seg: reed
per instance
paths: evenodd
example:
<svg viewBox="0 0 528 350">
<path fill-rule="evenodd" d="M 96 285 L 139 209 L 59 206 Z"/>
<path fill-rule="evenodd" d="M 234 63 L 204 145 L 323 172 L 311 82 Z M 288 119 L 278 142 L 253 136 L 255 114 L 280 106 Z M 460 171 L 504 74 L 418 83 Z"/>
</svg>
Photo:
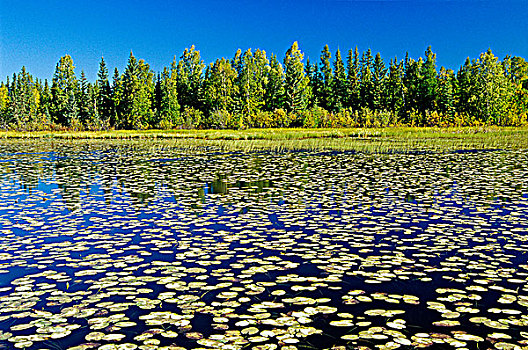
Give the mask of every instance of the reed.
<svg viewBox="0 0 528 350">
<path fill-rule="evenodd" d="M 162 141 L 167 145 L 186 148 L 211 147 L 229 150 L 264 150 L 310 149 L 351 150 L 370 152 L 411 151 L 427 150 L 432 151 L 448 151 L 462 149 L 521 149 L 528 148 L 528 128 L 495 127 L 438 128 L 395 127 L 391 128 L 370 129 L 362 128 L 336 129 L 265 129 L 231 130 L 173 130 L 169 131 L 153 130 L 135 131 L 125 130 L 113 131 L 27 132 L 0 132 L 0 139 L 9 140 L 113 140 Z"/>
</svg>

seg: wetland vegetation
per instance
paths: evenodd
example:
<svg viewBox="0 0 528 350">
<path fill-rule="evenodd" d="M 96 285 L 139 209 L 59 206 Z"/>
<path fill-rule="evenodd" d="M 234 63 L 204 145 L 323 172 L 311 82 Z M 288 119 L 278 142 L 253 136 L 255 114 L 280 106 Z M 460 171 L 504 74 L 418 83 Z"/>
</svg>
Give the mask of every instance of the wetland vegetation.
<svg viewBox="0 0 528 350">
<path fill-rule="evenodd" d="M 464 349 L 520 349 L 528 347 L 528 168 L 523 129 L 502 129 L 479 133 L 455 130 L 450 137 L 429 128 L 413 134 L 415 138 L 434 139 L 438 147 L 421 147 L 428 143 L 410 142 L 395 146 L 385 130 L 341 131 L 348 137 L 298 140 L 294 148 L 287 138 L 270 136 L 246 140 L 215 140 L 212 131 L 203 139 L 82 140 L 50 138 L 0 139 L 0 346 L 10 349 L 287 349 L 394 349 L 399 348 Z M 324 144 L 304 148 L 301 143 L 323 140 Z M 409 135 L 407 129 L 396 130 L 404 141 Z M 382 147 L 364 146 L 381 138 Z M 299 133 L 294 130 L 281 130 L 282 135 Z"/>
</svg>

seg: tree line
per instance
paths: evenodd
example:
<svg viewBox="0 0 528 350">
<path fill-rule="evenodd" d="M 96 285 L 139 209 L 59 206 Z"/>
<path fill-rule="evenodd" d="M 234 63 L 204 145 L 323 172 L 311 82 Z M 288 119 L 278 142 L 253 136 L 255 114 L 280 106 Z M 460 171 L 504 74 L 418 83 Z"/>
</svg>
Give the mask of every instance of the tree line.
<svg viewBox="0 0 528 350">
<path fill-rule="evenodd" d="M 235 129 L 277 127 L 364 127 L 400 125 L 423 126 L 528 125 L 528 63 L 524 58 L 507 56 L 501 61 L 489 49 L 474 60 L 467 59 L 457 72 L 443 67 L 437 69 L 436 56 L 430 46 L 418 60 L 406 55 L 404 59 L 392 58 L 387 64 L 378 52 L 375 56 L 369 48 L 360 54 L 357 49 L 350 49 L 344 58 L 339 49 L 333 54 L 325 45 L 317 62 L 307 61 L 295 41 L 281 61 L 273 53 L 269 58 L 264 50 L 238 50 L 232 59 L 221 58 L 208 65 L 204 64 L 199 51 L 192 46 L 159 73 L 155 73 L 144 60 L 136 58 L 131 51 L 124 73 L 115 68 L 111 78 L 103 57 L 100 62 L 96 82 L 89 82 L 83 71 L 77 76 L 72 58 L 67 54 L 57 63 L 51 83 L 34 78 L 25 68 L 0 83 L 0 128 L 21 130 L 68 129 L 99 130 L 103 129 L 192 128 L 231 128 Z"/>
</svg>

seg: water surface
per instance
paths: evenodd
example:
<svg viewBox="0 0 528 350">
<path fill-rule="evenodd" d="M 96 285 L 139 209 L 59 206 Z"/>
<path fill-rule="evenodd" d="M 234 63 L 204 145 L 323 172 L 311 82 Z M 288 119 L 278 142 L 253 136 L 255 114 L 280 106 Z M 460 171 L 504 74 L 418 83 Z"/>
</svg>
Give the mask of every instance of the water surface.
<svg viewBox="0 0 528 350">
<path fill-rule="evenodd" d="M 421 348 L 517 349 L 528 346 L 528 235 L 528 157 L 526 151 L 422 152 L 371 154 L 356 152 L 293 151 L 227 152 L 212 148 L 185 150 L 160 141 L 13 141 L 0 143 L 0 345 L 6 348 L 48 349 L 273 349 L 368 348 L 372 349 Z"/>
</svg>

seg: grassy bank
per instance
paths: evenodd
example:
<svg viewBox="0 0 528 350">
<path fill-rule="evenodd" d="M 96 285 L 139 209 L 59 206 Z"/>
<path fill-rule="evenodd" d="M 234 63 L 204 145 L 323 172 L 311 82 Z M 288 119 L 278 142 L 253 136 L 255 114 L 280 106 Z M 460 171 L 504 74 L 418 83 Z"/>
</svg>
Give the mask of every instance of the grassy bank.
<svg viewBox="0 0 528 350">
<path fill-rule="evenodd" d="M 340 129 L 261 129 L 239 130 L 156 130 L 132 131 L 126 130 L 110 131 L 28 132 L 0 132 L 0 139 L 53 140 L 103 140 L 107 139 L 126 140 L 130 139 L 141 140 L 152 140 L 165 139 L 170 145 L 185 147 L 196 147 L 209 146 L 227 149 L 330 149 L 378 151 L 421 149 L 443 150 L 464 149 L 528 149 L 528 128 L 509 128 L 490 127 L 468 128 L 402 128 L 366 129 L 362 128 Z"/>
</svg>

